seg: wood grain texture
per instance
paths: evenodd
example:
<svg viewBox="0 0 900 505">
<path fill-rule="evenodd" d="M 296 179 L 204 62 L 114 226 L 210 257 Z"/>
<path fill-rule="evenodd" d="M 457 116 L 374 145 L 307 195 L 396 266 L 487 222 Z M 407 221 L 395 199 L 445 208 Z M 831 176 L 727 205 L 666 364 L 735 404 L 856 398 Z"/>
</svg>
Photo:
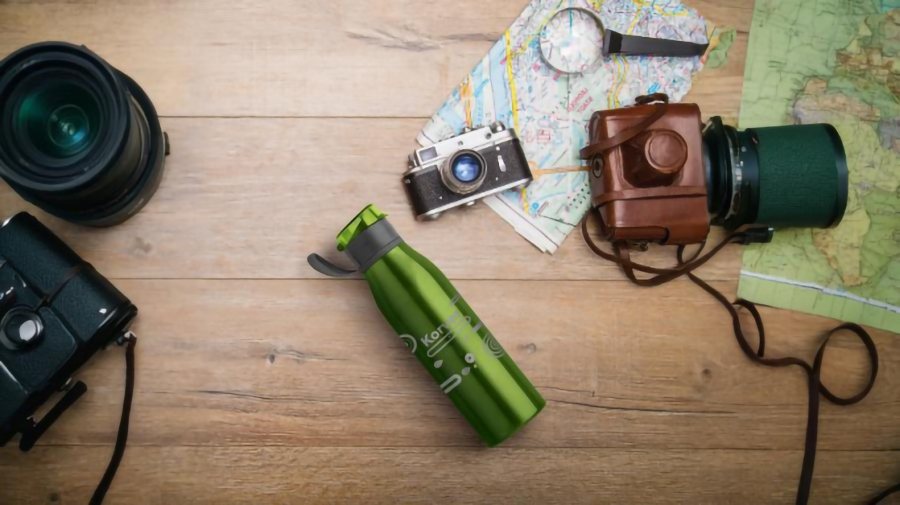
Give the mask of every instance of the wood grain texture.
<svg viewBox="0 0 900 505">
<path fill-rule="evenodd" d="M 400 178 L 415 137 L 423 123 L 417 119 L 175 119 L 163 119 L 173 144 L 162 186 L 150 204 L 132 220 L 111 229 L 89 230 L 51 218 L 44 219 L 81 253 L 112 278 L 320 278 L 302 259 L 312 251 L 335 252 L 334 236 L 365 203 L 375 202 L 390 215 L 393 224 L 413 245 L 455 279 L 622 279 L 617 268 L 593 256 L 576 232 L 554 256 L 540 254 L 484 205 L 449 213 L 434 223 L 415 223 Z M 710 279 L 732 279 L 739 266 L 739 248 L 734 247 L 715 259 L 704 271 Z M 23 204 L 9 188 L 0 189 L 0 214 L 11 214 Z M 672 261 L 672 250 L 656 250 L 650 255 L 658 262 Z"/>
<path fill-rule="evenodd" d="M 297 3 L 289 0 L 221 2 L 214 0 L 144 2 L 140 0 L 73 2 L 51 0 L 34 3 L 0 3 L 0 18 L 5 29 L 0 34 L 0 47 L 10 49 L 39 40 L 67 40 L 85 44 L 138 81 L 150 94 L 162 116 L 216 116 L 428 117 L 517 16 L 525 4 L 522 0 L 455 0 L 452 5 L 418 0 L 383 0 L 375 4 L 353 0 L 314 0 Z M 711 113 L 736 116 L 743 73 L 742 56 L 753 6 L 744 0 L 704 1 L 692 3 L 714 22 L 738 28 L 740 33 L 732 63 L 699 80 L 693 93 Z"/>
<path fill-rule="evenodd" d="M 484 206 L 451 213 L 434 223 L 415 224 L 398 181 L 416 133 L 448 93 L 518 15 L 526 0 L 428 2 L 417 0 L 212 1 L 0 1 L 0 54 L 45 38 L 84 43 L 140 82 L 156 103 L 173 144 L 163 184 L 154 199 L 138 217 L 110 230 L 89 230 L 64 223 L 23 204 L 8 188 L 0 189 L 0 215 L 29 208 L 116 283 L 139 307 L 138 383 L 129 447 L 107 504 L 267 503 L 792 503 L 800 468 L 806 411 L 806 378 L 800 370 L 773 370 L 751 364 L 737 348 L 726 313 L 688 281 L 645 290 L 628 284 L 617 269 L 592 256 L 576 234 L 553 256 L 541 255 Z M 549 402 L 544 412 L 502 448 L 486 450 L 385 324 L 361 280 L 323 280 L 302 261 L 309 251 L 334 251 L 333 235 L 368 200 L 379 204 L 412 245 L 440 265 Z M 29 455 L 10 446 L 0 449 L 0 504 L 85 504 L 110 455 L 122 394 L 123 353 L 109 349 L 79 374 L 91 390 Z M 875 331 L 882 363 L 877 384 L 867 399 L 852 408 L 823 404 L 812 503 L 858 503 L 900 477 L 900 339 Z M 698 102 L 705 114 L 737 119 L 752 4 L 744 0 L 690 0 L 710 21 L 738 29 L 726 65 L 699 73 L 688 99 Z M 833 320 L 764 308 L 771 354 L 810 358 Z M 868 370 L 860 344 L 841 336 L 828 350 L 824 376 L 830 388 L 848 395 L 861 385 Z M 728 248 L 700 274 L 730 295 L 735 294 L 740 248 Z M 641 258 L 665 263 L 671 252 L 653 250 Z"/>
<path fill-rule="evenodd" d="M 121 281 L 120 286 L 143 311 L 136 330 L 142 336 L 137 351 L 140 393 L 135 400 L 132 445 L 278 445 L 407 447 L 480 445 L 475 436 L 382 319 L 363 281 L 209 281 Z M 776 370 L 752 365 L 741 353 L 729 332 L 730 320 L 721 308 L 692 284 L 680 283 L 654 288 L 653 319 L 645 317 L 647 291 L 624 282 L 591 282 L 459 281 L 457 287 L 550 403 L 509 447 L 641 447 L 729 449 L 798 449 L 802 445 L 806 396 L 805 375 L 799 370 Z M 900 342 L 887 333 L 874 333 L 886 372 L 861 407 L 823 407 L 822 449 L 853 450 L 897 449 L 900 443 L 895 417 L 900 405 L 896 392 L 900 382 Z M 46 443 L 63 445 L 111 443 L 122 384 L 110 379 L 121 376 L 121 352 L 106 352 L 81 377 L 102 389 L 83 400 L 69 415 L 70 421 L 47 434 Z M 773 330 L 768 345 L 771 355 L 795 355 L 809 359 L 831 321 L 774 310 L 764 311 Z M 831 344 L 824 376 L 840 393 L 849 394 L 863 382 L 867 369 L 864 350 L 848 336 Z M 545 312 L 531 309 L 534 288 L 547 292 Z M 704 314 L 704 327 L 695 326 L 691 314 Z"/>
<path fill-rule="evenodd" d="M 203 503 L 225 505 L 259 503 L 269 505 L 353 503 L 377 504 L 494 503 L 564 503 L 568 504 L 633 503 L 719 505 L 792 503 L 802 451 L 713 450 L 563 449 L 403 448 L 133 447 L 126 454 L 121 473 L 109 496 L 109 503 L 161 505 Z M 106 463 L 110 449 L 91 447 L 39 448 L 30 455 L 15 454 L 0 461 L 0 468 L 8 482 L 3 492 L 16 504 L 87 504 L 97 469 Z M 812 500 L 816 504 L 835 505 L 858 504 L 894 479 L 890 467 L 896 464 L 896 454 L 851 451 L 821 452 Z M 47 472 L 35 480 L 27 470 L 37 464 Z"/>
</svg>

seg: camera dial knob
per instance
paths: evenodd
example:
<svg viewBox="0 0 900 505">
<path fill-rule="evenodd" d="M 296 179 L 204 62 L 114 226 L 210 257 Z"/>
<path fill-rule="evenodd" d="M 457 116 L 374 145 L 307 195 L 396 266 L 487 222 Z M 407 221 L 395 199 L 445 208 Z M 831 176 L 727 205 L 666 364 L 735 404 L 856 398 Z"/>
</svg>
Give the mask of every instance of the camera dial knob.
<svg viewBox="0 0 900 505">
<path fill-rule="evenodd" d="M 685 141 L 682 136 L 673 130 L 663 129 L 647 130 L 622 146 L 626 151 L 626 159 L 634 161 L 629 172 L 631 182 L 640 187 L 662 186 L 672 184 L 680 173 L 687 159 L 688 149 Z"/>
<path fill-rule="evenodd" d="M 15 349 L 23 349 L 34 345 L 38 343 L 43 335 L 44 331 L 43 323 L 39 315 L 28 308 L 22 307 L 12 308 L 0 322 L 0 338 L 6 346 Z"/>
</svg>

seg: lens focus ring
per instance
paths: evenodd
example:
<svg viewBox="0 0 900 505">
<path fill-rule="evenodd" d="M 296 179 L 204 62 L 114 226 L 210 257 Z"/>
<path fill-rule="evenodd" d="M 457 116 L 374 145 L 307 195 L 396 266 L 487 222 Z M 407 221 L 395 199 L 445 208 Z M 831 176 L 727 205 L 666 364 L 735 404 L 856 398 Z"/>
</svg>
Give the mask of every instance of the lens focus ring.
<svg viewBox="0 0 900 505">
<path fill-rule="evenodd" d="M 486 161 L 480 153 L 472 150 L 460 150 L 445 161 L 440 168 L 441 180 L 448 189 L 458 194 L 469 194 L 477 190 L 482 184 L 486 176 L 487 168 Z"/>
<path fill-rule="evenodd" d="M 150 199 L 160 183 L 167 146 L 157 115 L 149 99 L 135 82 L 84 47 L 66 43 L 50 42 L 23 47 L 0 62 L 0 174 L 22 197 L 45 210 L 62 218 L 88 225 L 105 226 L 120 223 L 135 213 Z"/>
</svg>

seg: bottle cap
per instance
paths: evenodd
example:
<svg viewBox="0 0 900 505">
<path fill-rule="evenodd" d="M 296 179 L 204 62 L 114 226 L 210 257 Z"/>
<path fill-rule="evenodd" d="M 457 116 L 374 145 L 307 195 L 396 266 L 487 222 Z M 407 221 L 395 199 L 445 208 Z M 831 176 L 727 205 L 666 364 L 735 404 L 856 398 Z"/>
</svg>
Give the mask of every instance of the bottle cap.
<svg viewBox="0 0 900 505">
<path fill-rule="evenodd" d="M 366 229 L 377 222 L 386 217 L 386 214 L 379 209 L 373 204 L 368 204 L 339 232 L 336 238 L 337 242 L 337 250 L 344 251 L 350 242 Z"/>
<path fill-rule="evenodd" d="M 370 203 L 358 213 L 338 234 L 336 238 L 338 251 L 345 251 L 356 264 L 358 268 L 348 269 L 334 264 L 314 253 L 309 255 L 307 259 L 310 265 L 316 270 L 323 274 L 335 277 L 341 277 L 351 275 L 357 272 L 365 272 L 376 262 L 391 250 L 402 242 L 401 238 L 385 218 L 386 214 Z"/>
</svg>

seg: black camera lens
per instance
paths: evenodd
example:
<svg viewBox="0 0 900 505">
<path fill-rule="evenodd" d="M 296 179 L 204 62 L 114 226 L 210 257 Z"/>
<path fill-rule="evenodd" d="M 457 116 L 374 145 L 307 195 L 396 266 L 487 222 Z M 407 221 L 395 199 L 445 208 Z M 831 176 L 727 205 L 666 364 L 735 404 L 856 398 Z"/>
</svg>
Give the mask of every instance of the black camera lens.
<svg viewBox="0 0 900 505">
<path fill-rule="evenodd" d="M 449 158 L 444 164 L 441 169 L 441 178 L 444 184 L 452 191 L 459 194 L 466 194 L 476 191 L 482 184 L 486 175 L 486 164 L 484 159 L 480 154 L 475 151 L 467 150 L 461 150 Z"/>
<path fill-rule="evenodd" d="M 60 42 L 47 42 L 24 47 L 0 61 L 0 176 L 28 201 L 59 217 L 85 225 L 106 226 L 122 222 L 140 210 L 155 192 L 161 179 L 168 142 L 151 101 L 135 82 L 84 47 Z"/>
<path fill-rule="evenodd" d="M 846 158 L 842 142 L 835 128 L 828 124 L 794 125 L 748 129 L 741 131 L 723 124 L 721 117 L 712 117 L 703 132 L 704 158 L 708 191 L 708 209 L 713 217 L 712 223 L 732 229 L 748 224 L 756 224 L 774 227 L 815 227 L 824 228 L 835 226 L 841 221 L 847 204 L 848 192 L 848 175 Z"/>
</svg>

